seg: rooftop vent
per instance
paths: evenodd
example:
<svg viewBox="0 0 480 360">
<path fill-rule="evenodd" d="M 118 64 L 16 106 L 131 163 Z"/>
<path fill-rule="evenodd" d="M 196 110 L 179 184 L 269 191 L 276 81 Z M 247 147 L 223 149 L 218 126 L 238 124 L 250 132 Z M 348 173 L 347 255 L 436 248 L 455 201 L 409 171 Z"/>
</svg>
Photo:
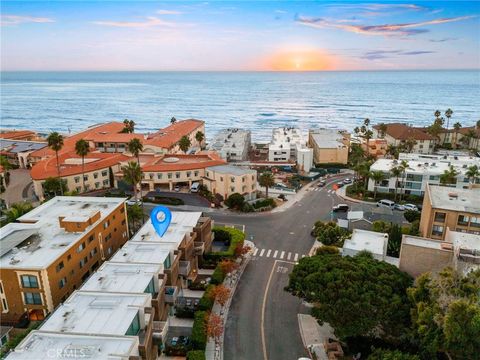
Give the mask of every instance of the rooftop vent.
<svg viewBox="0 0 480 360">
<path fill-rule="evenodd" d="M 458 194 L 456 193 L 450 192 L 448 195 L 450 199 L 456 199 L 458 198 Z"/>
</svg>

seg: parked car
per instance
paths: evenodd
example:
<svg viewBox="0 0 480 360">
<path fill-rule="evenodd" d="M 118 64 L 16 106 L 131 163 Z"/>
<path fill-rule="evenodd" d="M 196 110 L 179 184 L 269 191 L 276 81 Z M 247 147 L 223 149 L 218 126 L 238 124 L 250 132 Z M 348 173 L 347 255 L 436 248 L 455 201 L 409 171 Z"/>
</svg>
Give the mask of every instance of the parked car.
<svg viewBox="0 0 480 360">
<path fill-rule="evenodd" d="M 404 206 L 405 210 L 408 210 L 419 211 L 419 209 L 416 205 L 412 204 L 405 204 Z"/>
<path fill-rule="evenodd" d="M 142 201 L 138 199 L 137 199 L 132 198 L 128 200 L 127 199 L 126 204 L 130 206 L 137 204 L 137 205 L 141 205 L 142 203 Z"/>
<path fill-rule="evenodd" d="M 200 183 L 198 182 L 193 182 L 191 186 L 190 191 L 193 193 L 197 193 L 199 191 Z"/>
<path fill-rule="evenodd" d="M 318 183 L 318 187 L 324 187 L 326 185 L 326 181 L 324 180 L 322 180 Z"/>
<path fill-rule="evenodd" d="M 174 191 L 176 192 L 179 192 L 181 188 L 179 185 L 177 185 L 174 187 Z"/>
<path fill-rule="evenodd" d="M 399 204 L 395 204 L 394 207 L 395 210 L 404 211 L 406 210 L 404 209 L 406 209 L 404 205 Z"/>
<path fill-rule="evenodd" d="M 351 184 L 352 182 L 352 180 L 348 178 L 347 178 L 343 180 L 343 183 L 346 184 Z"/>
<path fill-rule="evenodd" d="M 394 209 L 395 205 L 395 202 L 392 201 L 387 199 L 383 199 L 377 202 L 377 207 L 386 207 L 392 209 Z"/>
<path fill-rule="evenodd" d="M 343 182 L 339 182 L 335 184 L 338 186 L 336 187 L 340 188 L 344 186 L 344 183 Z"/>
<path fill-rule="evenodd" d="M 333 212 L 348 212 L 349 208 L 350 207 L 346 204 L 337 204 L 339 205 L 335 205 L 332 209 Z"/>
</svg>

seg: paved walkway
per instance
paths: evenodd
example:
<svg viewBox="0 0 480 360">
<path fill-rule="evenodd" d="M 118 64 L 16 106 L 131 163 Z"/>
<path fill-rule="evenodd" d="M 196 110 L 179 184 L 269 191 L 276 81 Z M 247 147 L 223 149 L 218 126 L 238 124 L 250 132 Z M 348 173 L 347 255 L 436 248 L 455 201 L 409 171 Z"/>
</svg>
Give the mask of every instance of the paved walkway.
<svg viewBox="0 0 480 360">
<path fill-rule="evenodd" d="M 316 359 L 323 360 L 327 360 L 328 358 L 323 345 L 325 341 L 330 338 L 336 339 L 331 327 L 328 323 L 324 323 L 321 327 L 315 318 L 310 315 L 304 314 L 298 314 L 298 318 L 301 336 L 305 347 L 309 352 L 310 354 L 315 353 Z"/>
<path fill-rule="evenodd" d="M 4 199 L 7 205 L 10 206 L 11 204 L 26 201 L 33 201 L 33 185 L 29 170 L 27 169 L 16 169 L 14 170 L 9 170 L 10 174 L 10 182 L 6 189 L 4 193 L 0 195 L 0 198 Z"/>
</svg>

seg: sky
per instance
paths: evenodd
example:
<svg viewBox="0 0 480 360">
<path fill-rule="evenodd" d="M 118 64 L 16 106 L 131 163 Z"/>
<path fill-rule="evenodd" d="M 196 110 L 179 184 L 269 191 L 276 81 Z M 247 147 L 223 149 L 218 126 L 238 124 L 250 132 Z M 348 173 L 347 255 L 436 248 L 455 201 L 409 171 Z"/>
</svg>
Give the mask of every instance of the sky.
<svg viewBox="0 0 480 360">
<path fill-rule="evenodd" d="M 331 70 L 480 69 L 480 1 L 361 2 L 357 1 L 244 1 L 238 2 L 216 1 L 164 2 L 116 1 L 32 1 L 1 1 L 1 71 L 31 70 L 36 71 L 94 71 L 308 71 Z"/>
</svg>

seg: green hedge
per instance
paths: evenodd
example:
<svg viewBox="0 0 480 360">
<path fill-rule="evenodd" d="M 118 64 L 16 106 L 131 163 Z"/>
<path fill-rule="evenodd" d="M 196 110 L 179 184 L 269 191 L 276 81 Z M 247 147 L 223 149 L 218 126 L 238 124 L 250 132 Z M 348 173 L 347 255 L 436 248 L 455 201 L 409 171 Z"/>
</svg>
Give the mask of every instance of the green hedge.
<svg viewBox="0 0 480 360">
<path fill-rule="evenodd" d="M 208 285 L 202 297 L 199 302 L 198 309 L 202 311 L 208 311 L 212 309 L 214 304 L 214 300 L 211 295 L 210 295 L 213 290 L 216 287 L 213 285 Z"/>
<path fill-rule="evenodd" d="M 143 200 L 145 202 L 151 202 L 157 204 L 171 205 L 175 206 L 180 205 L 184 205 L 184 201 L 181 199 L 173 197 L 151 196 L 153 197 L 144 197 Z"/>
<path fill-rule="evenodd" d="M 253 206 L 256 210 L 257 209 L 265 207 L 270 207 L 275 208 L 276 206 L 276 204 L 273 198 L 269 198 L 261 200 L 260 200 L 254 203 Z"/>
<path fill-rule="evenodd" d="M 361 200 L 375 202 L 382 199 L 386 199 L 394 201 L 395 197 L 395 193 L 386 193 L 377 191 L 377 195 L 376 200 L 373 199 L 374 191 L 365 191 L 365 197 Z M 364 193 L 363 184 L 354 184 L 346 187 L 346 195 L 350 197 L 357 198 L 359 193 Z M 402 194 L 402 201 L 399 203 L 404 203 L 423 204 L 423 196 L 411 194 Z M 397 202 L 400 197 L 400 192 L 397 195 Z"/>
<path fill-rule="evenodd" d="M 189 360 L 206 360 L 205 352 L 202 350 L 194 350 L 188 352 L 187 355 L 186 359 Z"/>
<path fill-rule="evenodd" d="M 15 336 L 10 338 L 9 340 L 1 350 L 0 353 L 0 358 L 2 358 L 11 350 L 15 349 L 16 346 L 33 330 L 37 329 L 40 325 L 43 322 L 39 321 L 38 322 L 34 322 L 23 332 Z"/>
<path fill-rule="evenodd" d="M 210 282 L 211 284 L 216 285 L 222 284 L 225 278 L 225 275 L 221 268 L 219 264 L 218 264 L 213 274 L 212 275 Z"/>
<path fill-rule="evenodd" d="M 230 258 L 234 256 L 235 250 L 238 246 L 243 244 L 245 238 L 245 234 L 241 231 L 237 229 L 233 228 L 221 227 L 214 227 L 213 231 L 223 230 L 230 233 L 231 237 L 230 244 L 228 250 L 224 251 L 216 252 L 212 252 L 206 255 L 205 254 L 205 258 L 208 262 L 208 260 L 219 261 L 225 258 Z"/>
<path fill-rule="evenodd" d="M 203 311 L 198 311 L 195 313 L 194 320 L 192 330 L 191 341 L 192 339 L 193 348 L 197 350 L 205 350 L 207 341 L 206 323 L 207 319 L 207 312 Z"/>
</svg>

